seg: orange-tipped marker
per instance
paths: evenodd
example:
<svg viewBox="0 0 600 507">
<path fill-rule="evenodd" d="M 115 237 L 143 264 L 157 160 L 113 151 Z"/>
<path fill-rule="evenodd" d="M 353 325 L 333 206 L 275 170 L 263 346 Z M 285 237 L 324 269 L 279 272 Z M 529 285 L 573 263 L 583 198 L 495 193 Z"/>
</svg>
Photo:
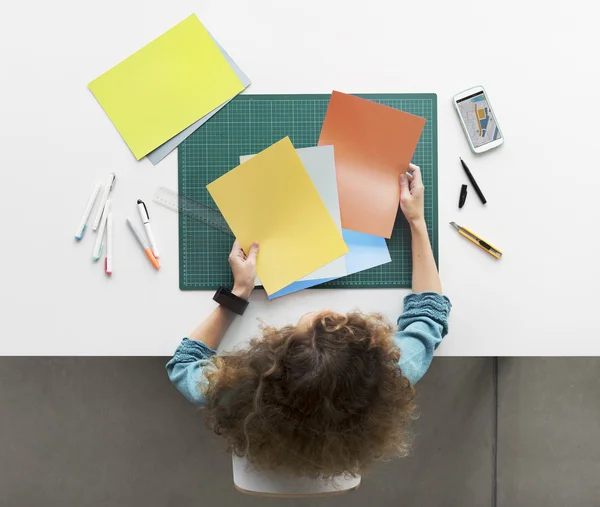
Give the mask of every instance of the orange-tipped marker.
<svg viewBox="0 0 600 507">
<path fill-rule="evenodd" d="M 158 260 L 155 256 L 151 248 L 148 248 L 145 252 L 146 255 L 149 259 L 152 264 L 156 269 L 160 269 L 160 264 Z"/>
<path fill-rule="evenodd" d="M 160 268 L 160 264 L 152 251 L 150 244 L 143 237 L 136 228 L 130 219 L 126 219 L 126 220 L 131 230 L 141 246 L 145 253 L 148 258 L 152 264 L 157 270 Z"/>
</svg>

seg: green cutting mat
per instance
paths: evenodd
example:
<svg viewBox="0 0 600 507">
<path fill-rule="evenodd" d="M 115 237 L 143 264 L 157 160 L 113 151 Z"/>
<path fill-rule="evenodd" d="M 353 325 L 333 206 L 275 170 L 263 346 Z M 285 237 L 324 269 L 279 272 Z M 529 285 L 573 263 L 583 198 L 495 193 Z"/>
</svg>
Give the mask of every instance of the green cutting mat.
<svg viewBox="0 0 600 507">
<path fill-rule="evenodd" d="M 179 173 L 179 194 L 216 208 L 205 186 L 239 164 L 239 156 L 257 153 L 288 135 L 296 148 L 308 147 L 317 145 L 330 94 L 322 95 L 242 95 L 237 97 L 181 144 L 178 151 Z M 231 286 L 233 281 L 227 258 L 234 240 L 229 236 L 181 213 L 179 213 L 180 289 L 185 290 L 215 289 L 222 285 Z M 437 96 L 433 94 L 356 94 L 361 97 L 426 118 L 426 124 L 412 162 L 421 167 L 425 186 L 425 213 L 429 235 L 437 264 L 438 254 L 437 182 Z M 412 266 L 410 232 L 401 211 L 399 210 L 392 237 L 387 242 L 393 262 L 318 286 L 324 288 L 358 288 L 411 287 Z"/>
</svg>

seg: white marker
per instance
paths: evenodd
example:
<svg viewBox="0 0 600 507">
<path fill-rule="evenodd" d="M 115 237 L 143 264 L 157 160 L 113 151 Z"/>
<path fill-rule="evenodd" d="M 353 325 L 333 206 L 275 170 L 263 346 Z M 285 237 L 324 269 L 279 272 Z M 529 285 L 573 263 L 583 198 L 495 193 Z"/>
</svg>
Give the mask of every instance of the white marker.
<svg viewBox="0 0 600 507">
<path fill-rule="evenodd" d="M 100 206 L 98 210 L 92 227 L 95 232 L 98 228 L 106 203 L 108 196 L 114 185 L 116 177 L 115 173 L 110 173 L 108 177 L 106 186 L 100 202 Z"/>
<path fill-rule="evenodd" d="M 156 246 L 156 242 L 151 229 L 149 215 L 145 203 L 140 199 L 137 200 L 138 210 L 143 224 L 154 255 L 157 258 L 159 258 L 159 254 Z"/>
<path fill-rule="evenodd" d="M 87 226 L 87 221 L 91 213 L 91 211 L 101 188 L 101 183 L 96 183 L 93 191 L 87 204 L 80 224 L 77 230 L 75 237 L 76 240 L 80 240 L 82 239 Z"/>
<path fill-rule="evenodd" d="M 113 247 L 113 230 L 112 212 L 110 212 L 107 217 L 106 230 L 106 236 L 107 234 L 106 243 L 105 272 L 109 277 L 112 273 Z"/>
<path fill-rule="evenodd" d="M 101 220 L 99 225 L 98 234 L 94 248 L 93 255 L 93 260 L 96 261 L 100 258 L 102 252 L 103 246 L 104 233 L 106 226 L 107 221 L 107 217 L 110 211 L 110 206 L 111 202 L 109 198 L 106 202 L 103 213 L 102 212 Z"/>
<path fill-rule="evenodd" d="M 135 237 L 142 248 L 144 252 L 152 264 L 156 269 L 160 269 L 160 264 L 154 255 L 150 247 L 150 246 L 138 231 L 131 220 L 127 217 L 126 221 Z"/>
</svg>

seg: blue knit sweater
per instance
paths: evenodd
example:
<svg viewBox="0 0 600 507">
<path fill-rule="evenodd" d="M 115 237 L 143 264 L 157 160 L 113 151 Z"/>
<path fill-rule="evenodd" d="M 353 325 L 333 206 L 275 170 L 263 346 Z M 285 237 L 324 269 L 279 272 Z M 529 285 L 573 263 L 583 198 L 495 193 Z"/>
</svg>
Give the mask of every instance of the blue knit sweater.
<svg viewBox="0 0 600 507">
<path fill-rule="evenodd" d="M 451 308 L 451 303 L 447 297 L 431 292 L 412 293 L 404 298 L 404 311 L 398 320 L 398 330 L 393 338 L 401 353 L 399 366 L 403 374 L 414 385 L 420 380 L 430 366 L 434 352 L 448 331 L 448 318 Z M 166 367 L 170 380 L 178 390 L 182 394 L 191 402 L 202 406 L 207 403 L 202 391 L 202 387 L 205 383 L 204 370 L 212 364 L 211 357 L 217 353 L 201 342 L 184 338 Z"/>
</svg>

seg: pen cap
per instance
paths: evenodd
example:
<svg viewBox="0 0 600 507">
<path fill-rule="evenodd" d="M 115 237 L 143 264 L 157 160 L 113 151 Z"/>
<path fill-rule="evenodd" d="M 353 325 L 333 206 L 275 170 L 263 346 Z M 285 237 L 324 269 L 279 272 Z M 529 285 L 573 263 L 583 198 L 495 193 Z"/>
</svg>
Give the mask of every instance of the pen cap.
<svg viewBox="0 0 600 507">
<path fill-rule="evenodd" d="M 467 185 L 465 184 L 464 183 L 461 187 L 460 195 L 459 198 L 459 202 L 458 207 L 461 208 L 462 208 L 466 200 L 467 194 Z"/>
<path fill-rule="evenodd" d="M 138 199 L 137 202 L 138 210 L 143 224 L 147 224 L 149 221 L 149 216 L 146 205 L 145 204 L 141 199 Z"/>
</svg>

